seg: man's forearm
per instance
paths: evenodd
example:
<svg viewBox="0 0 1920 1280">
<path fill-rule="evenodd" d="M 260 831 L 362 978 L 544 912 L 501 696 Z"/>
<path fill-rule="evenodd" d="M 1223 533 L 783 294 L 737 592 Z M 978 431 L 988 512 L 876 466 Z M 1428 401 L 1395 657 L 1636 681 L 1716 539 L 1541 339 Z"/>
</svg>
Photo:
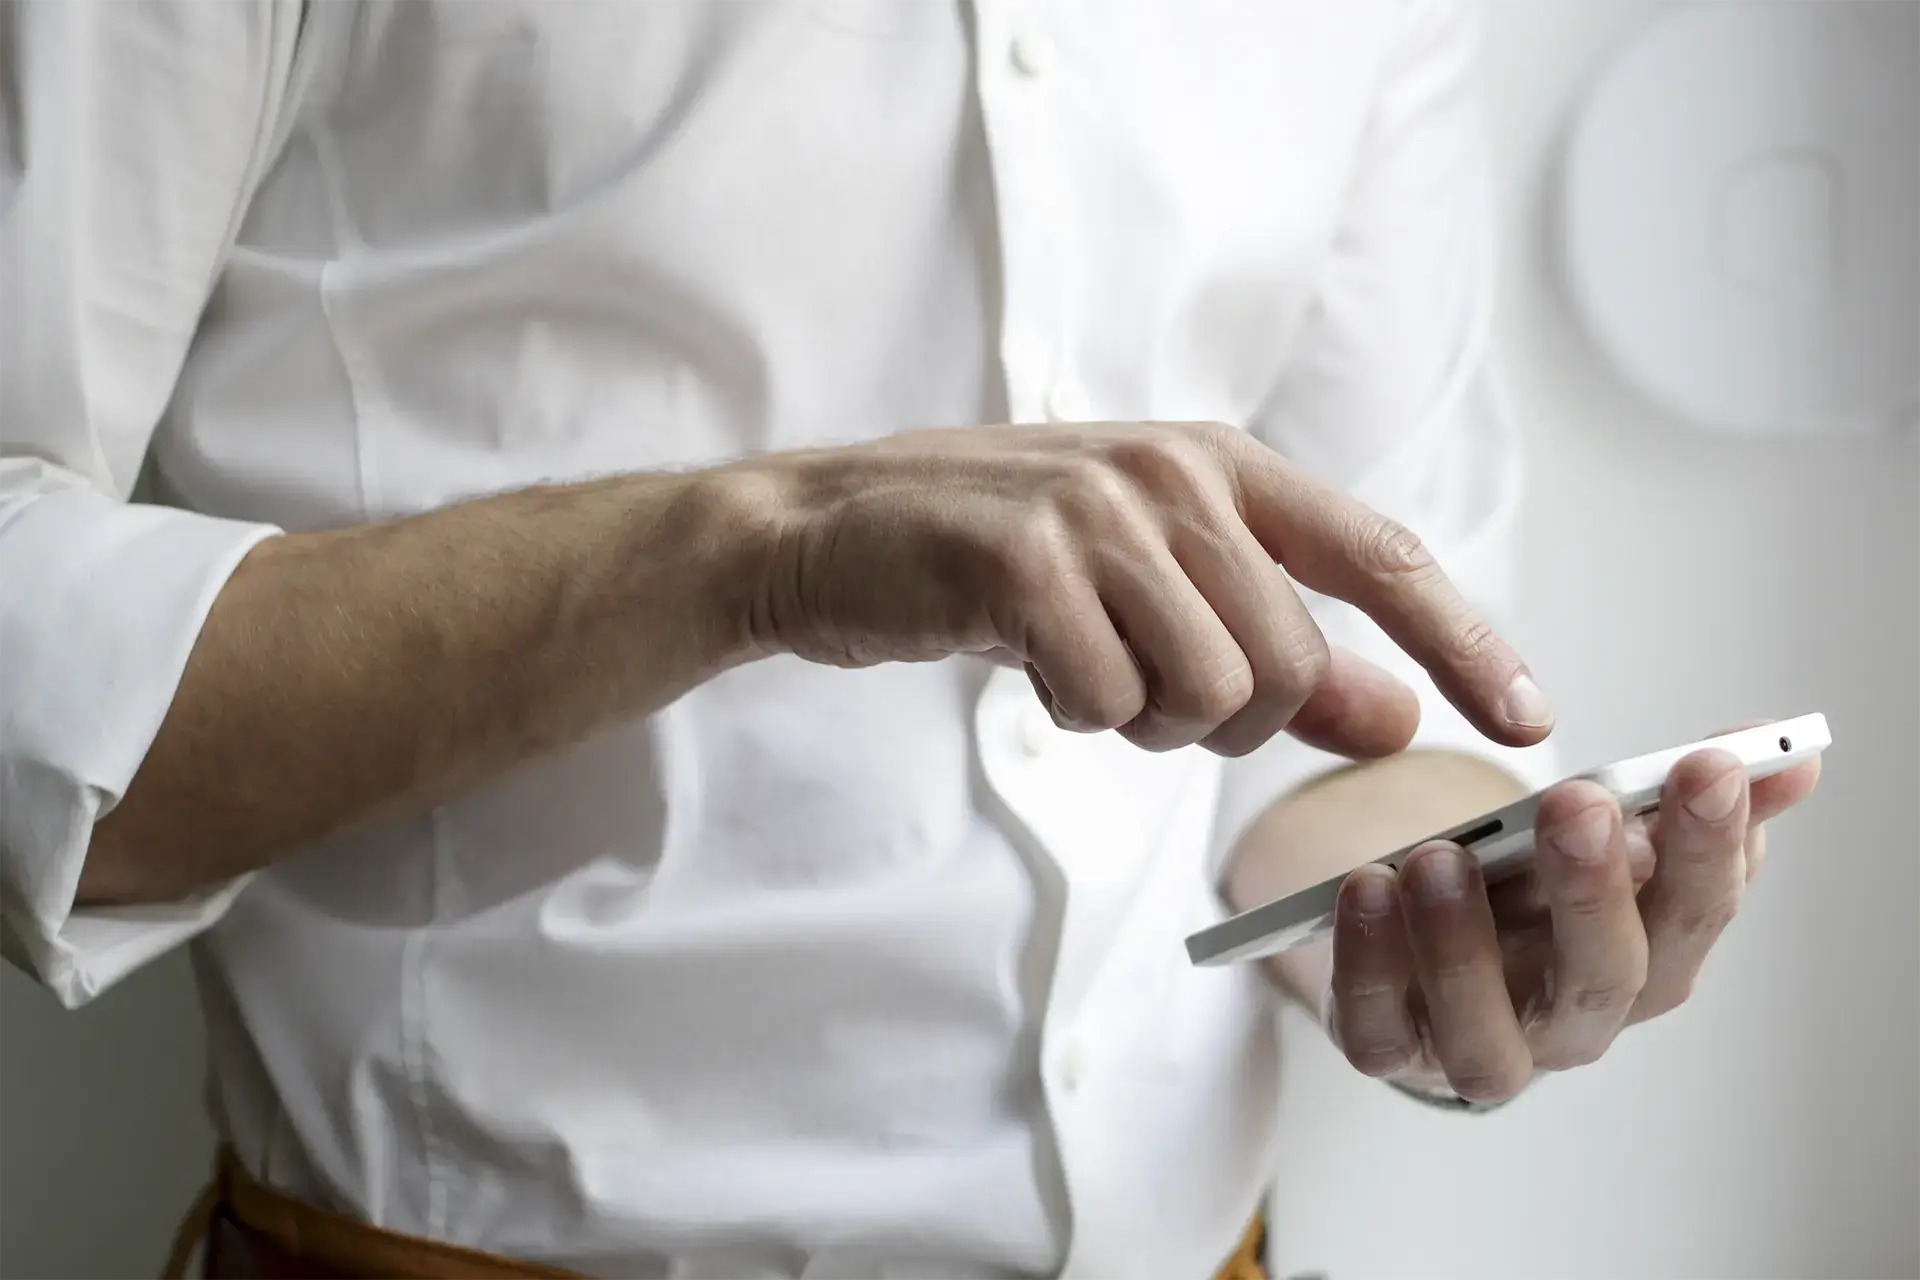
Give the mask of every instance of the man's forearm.
<svg viewBox="0 0 1920 1280">
<path fill-rule="evenodd" d="M 743 479 L 698 474 L 632 477 L 490 497 L 385 525 L 269 539 L 244 559 L 213 605 L 165 719 L 123 800 L 96 825 L 78 892 L 82 904 L 167 899 L 259 866 L 316 838 L 400 805 L 426 803 L 543 750 L 580 738 L 608 722 L 657 709 L 704 678 L 750 655 L 749 618 L 756 571 Z"/>
<path fill-rule="evenodd" d="M 1448 752 L 1414 751 L 1331 773 L 1272 806 L 1250 826 L 1235 849 L 1226 894 L 1233 910 L 1244 910 L 1328 878 L 1525 794 L 1525 788 L 1510 774 L 1483 759 Z M 1332 962 L 1330 942 L 1323 940 L 1264 962 L 1269 978 L 1312 1010 L 1326 988 Z"/>
</svg>

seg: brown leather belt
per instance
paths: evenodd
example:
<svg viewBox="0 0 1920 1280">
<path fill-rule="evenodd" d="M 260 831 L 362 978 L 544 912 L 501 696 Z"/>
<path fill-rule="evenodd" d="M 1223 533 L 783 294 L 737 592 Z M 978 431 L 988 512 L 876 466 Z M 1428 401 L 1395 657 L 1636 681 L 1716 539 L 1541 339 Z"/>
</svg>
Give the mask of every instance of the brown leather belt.
<svg viewBox="0 0 1920 1280">
<path fill-rule="evenodd" d="M 297 1200 L 256 1180 L 229 1149 L 221 1148 L 214 1178 L 180 1226 L 164 1274 L 167 1280 L 183 1280 L 195 1246 L 205 1241 L 203 1275 L 209 1280 L 574 1280 L 578 1273 L 398 1233 Z M 1257 1216 L 1214 1280 L 1268 1280 L 1264 1264 L 1264 1223 Z"/>
</svg>

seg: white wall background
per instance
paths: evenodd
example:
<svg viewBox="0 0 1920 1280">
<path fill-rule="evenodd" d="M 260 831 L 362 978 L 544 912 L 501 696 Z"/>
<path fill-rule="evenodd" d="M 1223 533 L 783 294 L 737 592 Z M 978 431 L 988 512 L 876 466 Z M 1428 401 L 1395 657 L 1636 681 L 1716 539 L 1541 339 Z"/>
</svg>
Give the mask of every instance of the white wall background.
<svg viewBox="0 0 1920 1280">
<path fill-rule="evenodd" d="M 1275 1204 L 1282 1271 L 1325 1270 L 1338 1280 L 1366 1277 L 1920 1276 L 1920 438 L 1756 446 L 1715 441 L 1659 419 L 1595 362 L 1554 291 L 1545 237 L 1543 183 L 1572 97 L 1607 49 L 1661 6 L 1644 0 L 1492 0 L 1488 55 L 1509 262 L 1503 333 L 1515 399 L 1530 424 L 1535 485 L 1523 528 L 1523 610 L 1514 631 L 1561 706 L 1560 742 L 1570 765 L 1653 748 L 1753 715 L 1827 711 L 1838 737 L 1825 784 L 1806 811 L 1778 825 L 1767 871 L 1687 1011 L 1633 1033 L 1599 1066 L 1546 1084 L 1502 1115 L 1473 1119 L 1425 1113 L 1354 1077 L 1308 1034 L 1295 1034 L 1288 1095 L 1293 1144 Z M 64 1015 L 10 970 L 0 982 L 0 1275 L 49 1277 L 153 1274 L 172 1225 L 205 1173 L 210 1139 L 200 1113 L 198 1024 L 185 965 L 175 956 L 76 1015 Z"/>
<path fill-rule="evenodd" d="M 1630 1033 L 1595 1067 L 1546 1082 L 1503 1114 L 1476 1118 L 1417 1112 L 1349 1071 L 1297 1023 L 1287 1096 L 1294 1143 L 1275 1201 L 1281 1271 L 1323 1270 L 1338 1280 L 1366 1277 L 1887 1277 L 1920 1275 L 1920 438 L 1761 445 L 1710 438 L 1664 420 L 1613 379 L 1585 343 L 1554 287 L 1547 193 L 1561 133 L 1576 95 L 1612 46 L 1666 6 L 1641 0 L 1492 0 L 1486 54 L 1507 261 L 1502 340 L 1513 396 L 1530 429 L 1533 487 L 1522 530 L 1521 610 L 1515 635 L 1560 706 L 1557 740 L 1570 768 L 1660 747 L 1751 716 L 1826 711 L 1837 736 L 1821 789 L 1803 811 L 1775 825 L 1766 871 L 1685 1010 Z M 1920 84 L 1907 134 L 1920 146 Z"/>
<path fill-rule="evenodd" d="M 200 1100 L 203 1059 L 199 1015 L 185 958 L 176 954 L 139 973 L 81 1013 L 69 1014 L 8 966 L 0 971 L 0 1277 L 122 1277 L 158 1275 L 175 1225 L 210 1171 L 212 1140 Z"/>
</svg>

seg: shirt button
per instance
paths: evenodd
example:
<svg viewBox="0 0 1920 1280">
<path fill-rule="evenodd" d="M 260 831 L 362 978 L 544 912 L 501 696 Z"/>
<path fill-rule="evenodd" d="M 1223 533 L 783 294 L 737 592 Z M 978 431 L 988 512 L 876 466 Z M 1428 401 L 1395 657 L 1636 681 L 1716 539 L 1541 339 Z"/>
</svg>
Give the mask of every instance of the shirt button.
<svg viewBox="0 0 1920 1280">
<path fill-rule="evenodd" d="M 1050 745 L 1056 729 L 1047 713 L 1037 705 L 1026 708 L 1020 719 L 1018 736 L 1021 752 L 1031 758 L 1037 758 L 1044 754 Z"/>
<path fill-rule="evenodd" d="M 1044 409 L 1049 419 L 1058 422 L 1085 422 L 1092 419 L 1092 411 L 1085 394 L 1078 386 L 1066 381 L 1054 385 L 1046 395 Z"/>
<path fill-rule="evenodd" d="M 1020 34 L 1011 44 L 1010 54 L 1012 64 L 1016 71 L 1029 78 L 1038 79 L 1048 74 L 1054 66 L 1056 55 L 1052 42 L 1043 35 L 1033 32 Z"/>
</svg>

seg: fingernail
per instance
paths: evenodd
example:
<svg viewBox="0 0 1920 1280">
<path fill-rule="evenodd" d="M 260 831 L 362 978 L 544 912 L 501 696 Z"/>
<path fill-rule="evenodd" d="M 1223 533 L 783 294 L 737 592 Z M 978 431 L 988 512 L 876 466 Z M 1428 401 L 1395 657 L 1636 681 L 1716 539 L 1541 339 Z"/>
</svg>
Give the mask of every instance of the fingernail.
<svg viewBox="0 0 1920 1280">
<path fill-rule="evenodd" d="M 1554 714 L 1551 702 L 1530 675 L 1523 671 L 1514 677 L 1506 693 L 1504 711 L 1509 723 L 1528 728 L 1545 727 L 1553 723 Z"/>
<path fill-rule="evenodd" d="M 1554 830 L 1549 838 L 1554 848 L 1564 856 L 1574 861 L 1586 863 L 1596 862 L 1604 857 L 1612 833 L 1613 815 L 1608 804 L 1594 803 Z"/>
<path fill-rule="evenodd" d="M 1463 896 L 1466 882 L 1466 871 L 1463 855 L 1450 845 L 1436 845 L 1417 852 L 1414 859 L 1416 880 L 1423 897 L 1433 901 L 1449 901 Z"/>
<path fill-rule="evenodd" d="M 1351 899 L 1356 915 L 1368 918 L 1383 917 L 1391 912 L 1393 901 L 1390 875 L 1377 869 L 1361 868 L 1349 877 Z"/>
<path fill-rule="evenodd" d="M 1706 823 L 1718 823 L 1729 817 L 1737 805 L 1745 780 L 1742 772 L 1738 767 L 1728 770 L 1714 783 L 1685 802 L 1685 810 L 1695 818 Z"/>
</svg>

